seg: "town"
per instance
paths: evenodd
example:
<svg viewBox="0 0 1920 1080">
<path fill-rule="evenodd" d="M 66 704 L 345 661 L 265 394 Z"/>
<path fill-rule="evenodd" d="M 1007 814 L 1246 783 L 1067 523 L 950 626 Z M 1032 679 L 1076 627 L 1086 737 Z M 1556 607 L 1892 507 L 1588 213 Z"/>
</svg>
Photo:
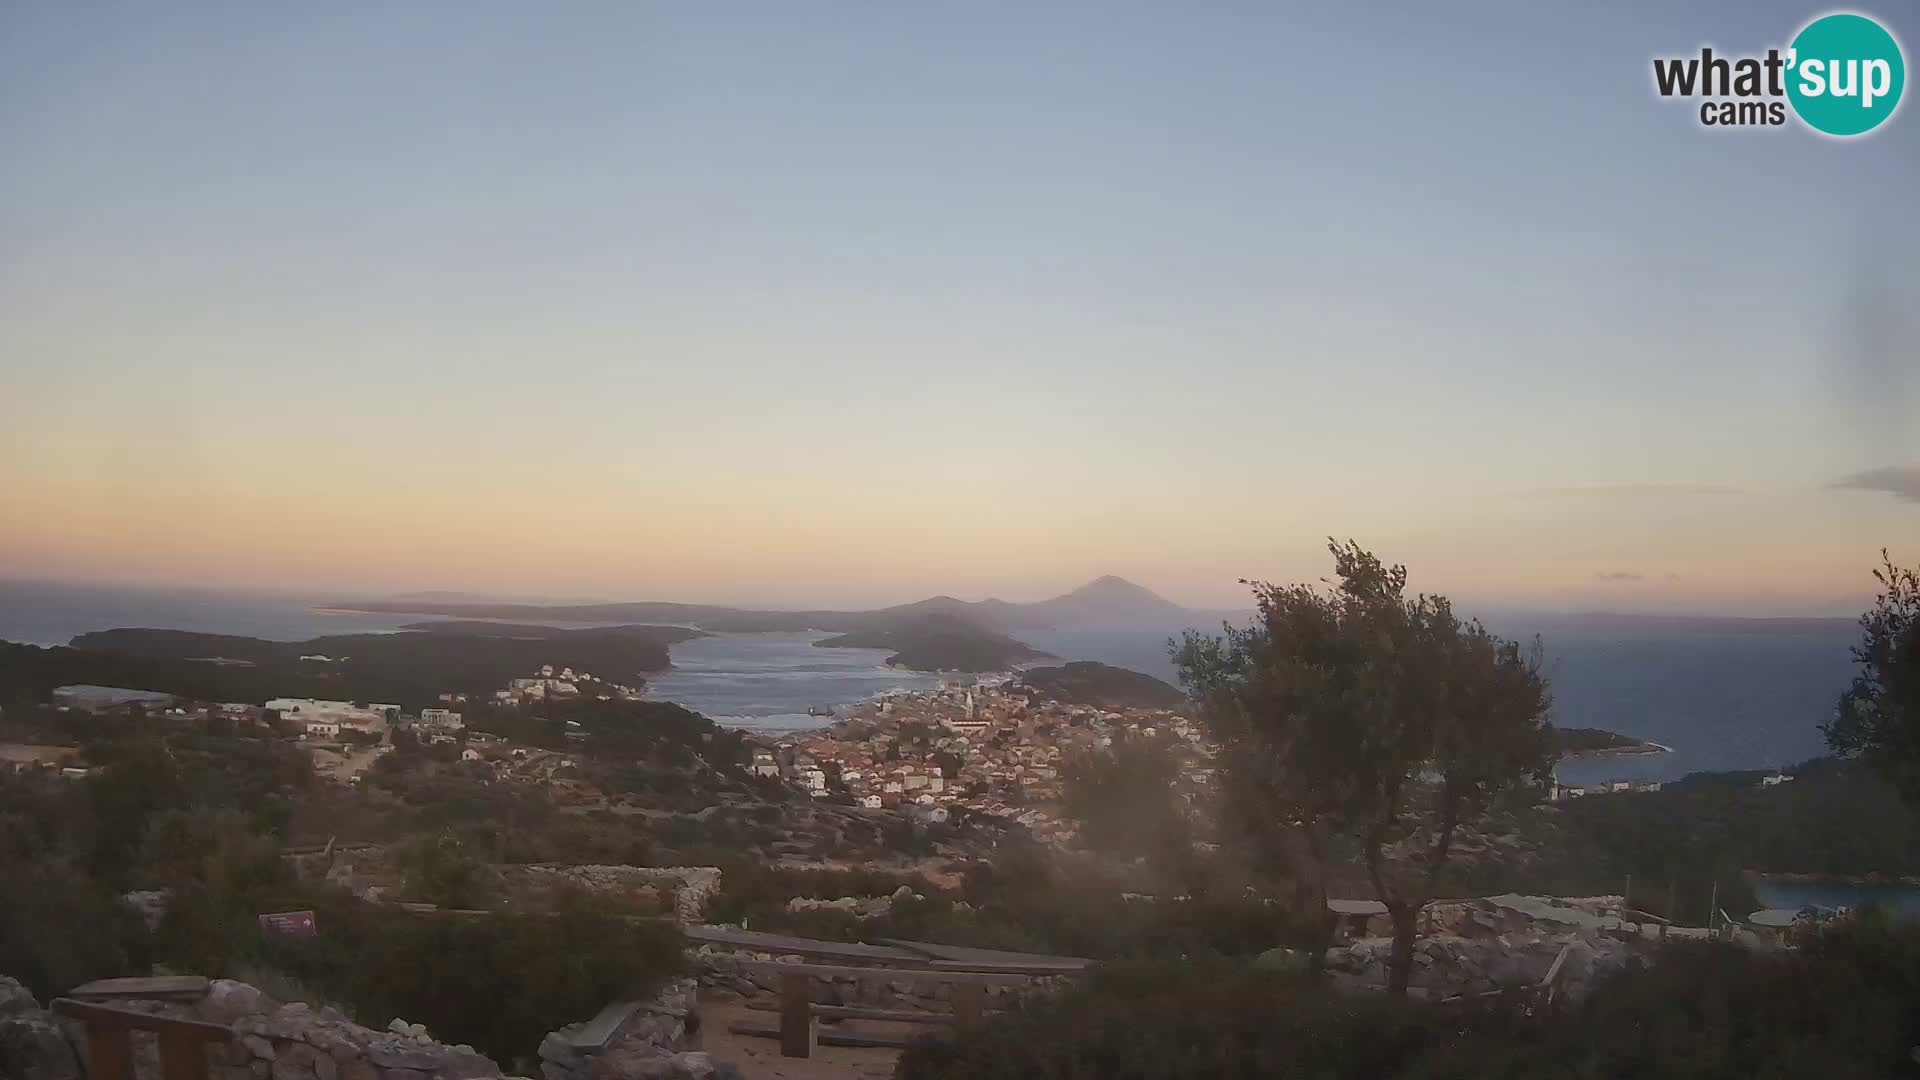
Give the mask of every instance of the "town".
<svg viewBox="0 0 1920 1080">
<path fill-rule="evenodd" d="M 959 810 L 1017 821 L 1038 838 L 1069 841 L 1076 825 L 1059 813 L 1064 767 L 1079 758 L 1109 749 L 1118 737 L 1161 739 L 1188 760 L 1183 779 L 1200 788 L 1210 782 L 1213 751 L 1188 717 L 1165 709 L 1126 708 L 1111 710 L 1044 699 L 1016 679 L 957 682 L 930 692 L 890 692 L 858 705 L 826 728 L 779 738 L 755 750 L 751 768 L 759 775 L 781 777 L 816 798 L 845 798 L 868 810 L 898 810 L 917 820 L 940 824 Z"/>
</svg>

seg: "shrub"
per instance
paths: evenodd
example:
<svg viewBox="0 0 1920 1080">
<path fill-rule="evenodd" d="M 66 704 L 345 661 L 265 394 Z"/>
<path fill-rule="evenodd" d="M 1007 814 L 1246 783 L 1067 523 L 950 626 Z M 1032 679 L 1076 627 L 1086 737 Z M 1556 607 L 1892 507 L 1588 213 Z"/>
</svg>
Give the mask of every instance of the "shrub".
<svg viewBox="0 0 1920 1080">
<path fill-rule="evenodd" d="M 1304 979 L 1218 961 L 1130 966 L 1099 972 L 1077 987 L 994 1018 L 951 1039 L 920 1039 L 903 1055 L 896 1075 L 904 1080 L 957 1080 L 961 1078 L 1041 1076 L 1063 1080 L 1204 1080 L 1253 1077 L 1293 1080 L 1401 1076 L 1428 1048 L 1504 1021 L 1497 1013 L 1442 1014 L 1377 996 L 1340 997 Z"/>
<path fill-rule="evenodd" d="M 1911 1077 L 1911 1050 L 1920 1040 L 1920 926 L 1896 926 L 1869 915 L 1829 931 L 1794 952 L 1757 954 L 1732 945 L 1674 945 L 1649 964 L 1602 981 L 1579 1007 L 1529 1017 L 1506 1001 L 1470 1010 L 1392 1001 L 1376 995 L 1342 995 L 1298 977 L 1266 973 L 1225 961 L 1130 966 L 1097 973 L 1079 985 L 987 1021 L 953 1040 L 921 1040 L 900 1059 L 900 1080 L 995 1076 L 1074 1078 L 1405 1078 L 1409 1080 L 1539 1080 L 1562 1077 L 1663 1080 Z"/>
<path fill-rule="evenodd" d="M 670 924 L 628 918 L 586 897 L 565 897 L 553 914 L 417 914 L 376 907 L 343 895 L 330 895 L 313 901 L 320 936 L 309 939 L 276 939 L 262 944 L 260 962 L 325 995 L 348 1003 L 357 1020 L 377 1029 L 396 1017 L 423 1024 L 441 1041 L 472 1044 L 505 1065 L 533 1054 L 544 1034 L 567 1023 L 589 1019 L 609 1002 L 646 995 L 684 966 L 683 938 Z"/>
</svg>

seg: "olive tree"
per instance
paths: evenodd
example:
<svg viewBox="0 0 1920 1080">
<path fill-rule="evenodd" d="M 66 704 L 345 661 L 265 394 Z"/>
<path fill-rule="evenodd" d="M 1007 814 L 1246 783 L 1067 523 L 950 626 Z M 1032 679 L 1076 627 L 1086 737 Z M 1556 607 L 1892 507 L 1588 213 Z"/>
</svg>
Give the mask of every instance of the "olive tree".
<svg viewBox="0 0 1920 1080">
<path fill-rule="evenodd" d="M 1920 805 L 1920 571 L 1896 567 L 1886 551 L 1882 551 L 1883 566 L 1872 572 L 1880 586 L 1873 607 L 1860 617 L 1861 641 L 1851 650 L 1858 669 L 1851 685 L 1842 695 L 1835 715 L 1822 726 L 1829 746 L 1839 755 L 1861 759 L 1887 778 L 1910 804 Z"/>
<path fill-rule="evenodd" d="M 1220 747 L 1224 822 L 1238 826 L 1277 863 L 1289 863 L 1299 902 L 1313 905 L 1330 935 L 1326 882 L 1335 844 L 1357 847 L 1395 929 L 1388 988 L 1404 994 L 1411 971 L 1420 910 L 1432 896 L 1458 831 L 1504 797 L 1538 793 L 1554 761 L 1547 720 L 1550 698 L 1536 655 L 1471 620 L 1461 621 L 1445 596 L 1406 596 L 1406 567 L 1386 565 L 1356 544 L 1328 541 L 1337 580 L 1318 585 L 1251 583 L 1258 615 L 1248 627 L 1227 626 L 1223 638 L 1190 633 L 1175 647 L 1175 662 L 1203 721 Z"/>
</svg>

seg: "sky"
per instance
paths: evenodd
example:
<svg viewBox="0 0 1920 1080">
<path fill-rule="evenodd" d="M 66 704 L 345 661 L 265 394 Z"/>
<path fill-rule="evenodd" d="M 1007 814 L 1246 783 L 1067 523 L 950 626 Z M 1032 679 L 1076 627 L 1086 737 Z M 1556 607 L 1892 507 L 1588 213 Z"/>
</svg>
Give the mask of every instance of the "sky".
<svg viewBox="0 0 1920 1080">
<path fill-rule="evenodd" d="M 1100 4 L 1040 4 L 6 3 L 0 21 L 0 578 L 350 591 L 462 590 L 497 594 L 798 604 L 888 604 L 934 593 L 1032 599 L 1114 572 L 1193 606 L 1229 606 L 1246 595 L 1238 579 L 1311 580 L 1328 572 L 1325 537 L 1351 537 L 1412 569 L 1415 586 L 1496 603 L 1584 609 L 1804 613 L 1857 611 L 1881 546 L 1920 562 L 1920 118 L 1911 104 L 1868 138 L 1837 142 L 1801 128 L 1707 131 L 1691 105 L 1654 96 L 1651 57 L 1779 46 L 1821 8 L 1786 3 Z M 1920 15 L 1889 4 L 1876 13 L 1915 55 Z"/>
</svg>

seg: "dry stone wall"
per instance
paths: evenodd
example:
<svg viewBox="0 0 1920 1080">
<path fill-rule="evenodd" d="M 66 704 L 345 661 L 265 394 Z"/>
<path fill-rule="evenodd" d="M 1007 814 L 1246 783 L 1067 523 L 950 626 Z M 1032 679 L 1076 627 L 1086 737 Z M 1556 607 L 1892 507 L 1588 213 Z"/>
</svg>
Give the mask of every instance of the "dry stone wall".
<svg viewBox="0 0 1920 1080">
<path fill-rule="evenodd" d="M 717 867 L 646 867 L 623 865 L 530 865 L 502 868 L 511 878 L 516 876 L 536 887 L 570 886 L 601 895 L 619 895 L 639 893 L 643 890 L 671 893 L 674 916 L 680 922 L 690 924 L 702 923 L 707 906 L 720 889 L 723 874 Z"/>
<path fill-rule="evenodd" d="M 674 981 L 650 1000 L 621 1008 L 624 1014 L 600 1047 L 580 1047 L 575 1038 L 588 1025 L 574 1024 L 549 1034 L 539 1047 L 541 1080 L 737 1080 L 739 1072 L 732 1064 L 714 1059 L 698 1049 L 701 1039 L 697 980 L 685 977 Z"/>
<path fill-rule="evenodd" d="M 229 1043 L 209 1046 L 210 1080 L 509 1080 L 496 1062 L 469 1046 L 438 1043 L 423 1026 L 395 1018 L 383 1031 L 360 1026 L 334 1008 L 279 1003 L 250 984 L 215 979 L 202 999 L 192 1002 L 123 999 L 110 1002 L 111 1007 L 179 1019 L 197 1020 L 231 1027 L 236 1035 Z M 727 1080 L 739 1076 L 732 1066 L 688 1049 L 698 1041 L 699 1017 L 695 979 L 678 979 L 653 998 L 636 1005 L 601 1054 L 563 1056 L 566 1029 L 548 1036 L 539 1049 L 541 1080 Z M 0 1076 L 8 1080 L 84 1080 L 86 1063 L 84 1026 L 52 1016 L 19 983 L 0 975 Z M 134 1032 L 133 1046 L 136 1080 L 161 1080 L 157 1044 L 153 1033 Z"/>
</svg>

